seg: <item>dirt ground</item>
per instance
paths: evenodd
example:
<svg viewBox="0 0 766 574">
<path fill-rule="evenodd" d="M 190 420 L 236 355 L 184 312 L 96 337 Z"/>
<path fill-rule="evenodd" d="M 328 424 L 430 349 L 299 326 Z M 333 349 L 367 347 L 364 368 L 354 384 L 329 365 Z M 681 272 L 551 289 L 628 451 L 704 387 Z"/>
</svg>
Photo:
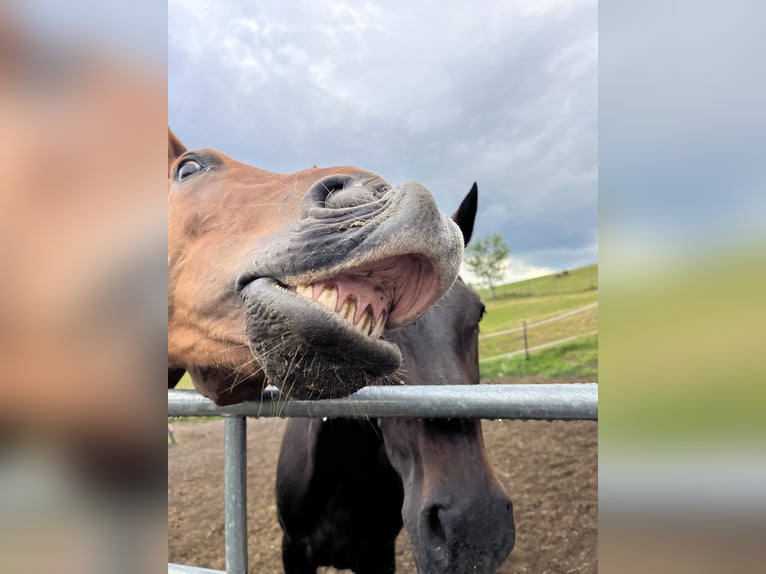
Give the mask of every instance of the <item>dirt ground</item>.
<svg viewBox="0 0 766 574">
<path fill-rule="evenodd" d="M 566 574 L 597 572 L 597 423 L 584 421 L 569 422 L 521 421 L 483 421 L 483 428 L 486 445 L 494 470 L 513 500 L 517 535 L 515 548 L 497 573 Z M 213 420 L 208 422 L 174 422 L 173 427 L 178 444 L 168 448 L 168 557 L 170 562 L 225 570 L 223 499 L 223 421 Z M 248 419 L 248 516 L 250 573 L 269 574 L 282 572 L 280 553 L 281 531 L 277 522 L 274 489 L 276 462 L 286 421 L 281 419 Z M 405 532 L 397 539 L 397 573 L 416 574 Z M 530 383 L 540 381 L 529 379 L 502 382 Z M 569 378 L 554 382 L 591 382 Z"/>
</svg>

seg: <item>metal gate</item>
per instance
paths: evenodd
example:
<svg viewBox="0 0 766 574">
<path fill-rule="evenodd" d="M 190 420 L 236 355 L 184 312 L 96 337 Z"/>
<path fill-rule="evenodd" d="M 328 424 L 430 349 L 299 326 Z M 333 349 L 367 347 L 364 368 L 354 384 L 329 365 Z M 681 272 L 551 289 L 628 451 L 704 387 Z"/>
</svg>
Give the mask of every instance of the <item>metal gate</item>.
<svg viewBox="0 0 766 574">
<path fill-rule="evenodd" d="M 169 390 L 168 395 L 168 416 L 224 416 L 224 465 L 226 574 L 246 574 L 248 570 L 246 508 L 246 417 L 377 418 L 381 417 L 514 419 L 521 420 L 598 420 L 598 385 L 594 383 L 582 384 L 401 386 L 397 387 L 366 387 L 348 398 L 317 401 L 285 400 L 276 389 L 267 389 L 261 401 L 220 407 L 192 390 Z M 168 574 L 223 574 L 221 571 L 169 563 Z"/>
</svg>

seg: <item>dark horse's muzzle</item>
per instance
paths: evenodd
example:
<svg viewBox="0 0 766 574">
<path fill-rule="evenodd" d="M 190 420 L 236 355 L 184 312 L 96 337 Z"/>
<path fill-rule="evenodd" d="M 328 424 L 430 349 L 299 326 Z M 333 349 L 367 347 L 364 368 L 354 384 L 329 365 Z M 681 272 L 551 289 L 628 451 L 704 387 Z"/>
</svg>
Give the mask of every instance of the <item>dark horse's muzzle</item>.
<svg viewBox="0 0 766 574">
<path fill-rule="evenodd" d="M 487 460 L 479 421 L 466 419 L 427 420 L 383 419 L 380 424 L 391 463 L 405 484 L 405 497 L 402 514 L 412 545 L 419 574 L 493 574 L 511 552 L 515 542 L 515 530 L 512 502 L 496 478 Z"/>
</svg>

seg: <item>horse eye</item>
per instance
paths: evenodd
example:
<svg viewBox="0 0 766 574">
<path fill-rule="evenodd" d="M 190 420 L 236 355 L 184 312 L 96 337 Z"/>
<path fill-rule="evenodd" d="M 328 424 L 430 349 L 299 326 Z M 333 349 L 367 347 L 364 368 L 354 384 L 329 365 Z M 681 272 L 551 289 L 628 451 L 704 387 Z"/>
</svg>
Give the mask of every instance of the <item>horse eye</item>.
<svg viewBox="0 0 766 574">
<path fill-rule="evenodd" d="M 183 180 L 199 172 L 203 169 L 201 164 L 195 160 L 189 159 L 183 162 L 180 166 L 178 170 L 178 179 L 182 181 Z"/>
</svg>

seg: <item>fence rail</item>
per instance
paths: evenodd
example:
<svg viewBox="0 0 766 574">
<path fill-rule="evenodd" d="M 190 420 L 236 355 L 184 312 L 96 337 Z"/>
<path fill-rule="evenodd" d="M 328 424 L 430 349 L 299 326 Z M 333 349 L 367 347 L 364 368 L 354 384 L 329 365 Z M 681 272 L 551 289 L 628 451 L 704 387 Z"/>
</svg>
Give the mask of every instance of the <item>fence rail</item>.
<svg viewBox="0 0 766 574">
<path fill-rule="evenodd" d="M 168 415 L 177 417 L 196 416 L 225 416 L 224 453 L 226 574 L 248 574 L 246 510 L 246 417 L 364 417 L 467 418 L 542 420 L 598 420 L 598 385 L 594 383 L 581 384 L 397 386 L 364 388 L 348 398 L 316 401 L 287 400 L 275 390 L 267 389 L 262 400 L 221 407 L 191 390 L 169 390 L 168 395 Z M 220 571 L 169 563 L 168 574 L 224 574 Z"/>
<path fill-rule="evenodd" d="M 455 417 L 497 419 L 545 419 L 550 420 L 597 419 L 597 383 L 581 384 L 487 385 L 394 386 L 386 387 L 365 387 L 348 398 L 317 401 L 290 400 L 282 398 L 277 390 L 264 392 L 262 400 L 221 407 L 191 390 L 172 390 L 168 392 L 168 416 L 202 416 L 233 415 L 259 417 L 342 417 L 351 418 L 384 417 L 447 418 Z"/>
<path fill-rule="evenodd" d="M 558 315 L 537 321 L 529 323 L 525 326 L 529 329 L 561 320 L 594 308 L 598 306 L 598 301 L 563 313 Z M 524 326 L 480 335 L 482 339 L 487 339 L 524 331 Z"/>
<path fill-rule="evenodd" d="M 534 351 L 542 350 L 554 347 L 588 337 L 598 335 L 599 331 L 595 330 L 593 331 L 537 345 L 523 349 L 480 359 L 480 364 L 503 359 L 507 359 Z"/>
</svg>

